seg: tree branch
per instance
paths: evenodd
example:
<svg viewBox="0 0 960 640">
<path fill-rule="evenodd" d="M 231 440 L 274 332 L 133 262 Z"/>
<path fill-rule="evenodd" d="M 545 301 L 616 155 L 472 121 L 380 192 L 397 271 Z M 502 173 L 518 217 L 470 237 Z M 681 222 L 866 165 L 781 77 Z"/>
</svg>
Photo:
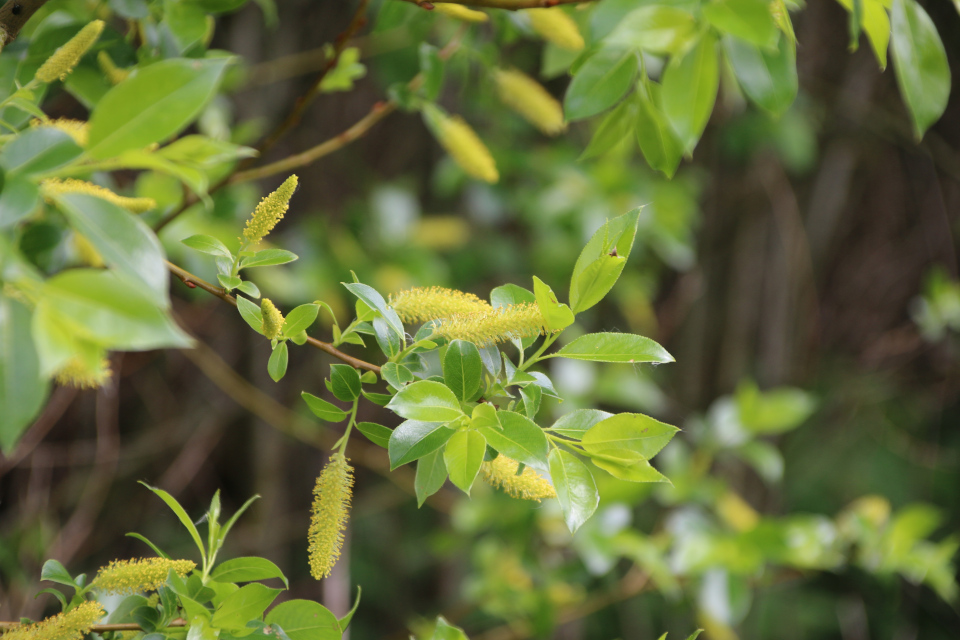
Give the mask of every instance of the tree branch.
<svg viewBox="0 0 960 640">
<path fill-rule="evenodd" d="M 471 7 L 493 8 L 513 11 L 534 8 L 548 8 L 565 4 L 575 4 L 598 1 L 600 0 L 402 0 L 417 5 L 428 10 L 432 10 L 435 4 L 456 4 Z"/>
<path fill-rule="evenodd" d="M 0 8 L 0 28 L 3 38 L 0 48 L 1 50 L 3 45 L 8 44 L 14 40 L 28 20 L 45 4 L 47 0 L 10 0 Z"/>
<path fill-rule="evenodd" d="M 216 286 L 196 276 L 182 268 L 168 261 L 167 264 L 169 271 L 179 278 L 183 283 L 192 288 L 199 288 L 236 307 L 237 303 L 236 298 L 221 287 Z M 379 374 L 381 368 L 376 365 L 359 359 L 342 352 L 331 344 L 308 336 L 307 343 L 358 369 L 373 371 Z"/>
</svg>

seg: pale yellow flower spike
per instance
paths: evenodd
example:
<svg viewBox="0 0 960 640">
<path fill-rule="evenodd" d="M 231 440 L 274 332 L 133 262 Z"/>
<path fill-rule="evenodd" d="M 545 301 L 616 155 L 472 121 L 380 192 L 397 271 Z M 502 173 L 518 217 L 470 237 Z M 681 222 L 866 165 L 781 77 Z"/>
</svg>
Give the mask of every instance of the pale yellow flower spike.
<svg viewBox="0 0 960 640">
<path fill-rule="evenodd" d="M 156 590 L 165 584 L 170 570 L 183 577 L 189 574 L 196 566 L 194 562 L 187 560 L 174 560 L 163 558 L 143 558 L 130 560 L 113 561 L 107 566 L 100 569 L 96 577 L 91 584 L 95 588 L 105 593 L 116 594 L 130 594 Z"/>
<path fill-rule="evenodd" d="M 544 39 L 564 49 L 578 52 L 584 48 L 585 43 L 577 25 L 561 8 L 548 8 L 529 9 L 524 12 L 529 16 L 533 30 Z"/>
<path fill-rule="evenodd" d="M 48 199 L 52 196 L 69 193 L 82 193 L 98 197 L 135 213 L 144 213 L 157 207 L 156 202 L 153 198 L 120 196 L 109 189 L 86 181 L 70 178 L 62 180 L 55 178 L 42 181 L 41 187 Z"/>
<path fill-rule="evenodd" d="M 298 186 L 298 179 L 296 175 L 291 175 L 278 189 L 262 199 L 246 224 L 243 235 L 250 244 L 256 244 L 269 234 L 284 215 L 289 208 L 289 202 Z"/>
<path fill-rule="evenodd" d="M 499 174 L 494 159 L 487 148 L 468 124 L 458 116 L 450 116 L 433 104 L 424 106 L 424 114 L 427 122 L 439 142 L 455 161 L 467 174 L 493 184 L 499 180 Z"/>
<path fill-rule="evenodd" d="M 35 77 L 40 82 L 49 83 L 58 79 L 63 80 L 71 73 L 82 57 L 96 41 L 104 29 L 105 23 L 100 20 L 95 20 L 84 27 L 70 40 L 55 51 L 36 72 Z"/>
<path fill-rule="evenodd" d="M 31 127 L 40 127 L 44 126 L 58 129 L 68 134 L 80 147 L 85 147 L 88 141 L 89 127 L 88 123 L 84 121 L 64 118 L 59 118 L 43 121 L 38 119 L 34 119 L 30 122 Z"/>
<path fill-rule="evenodd" d="M 517 70 L 496 70 L 494 74 L 498 96 L 503 103 L 516 112 L 547 135 L 556 135 L 565 131 L 567 126 L 564 120 L 562 106 L 546 89 L 532 78 Z"/>
<path fill-rule="evenodd" d="M 308 533 L 308 550 L 311 575 L 318 580 L 329 576 L 339 557 L 344 539 L 344 533 L 349 513 L 353 482 L 353 469 L 340 452 L 333 454 L 318 479 L 315 487 L 311 521 Z"/>
<path fill-rule="evenodd" d="M 424 322 L 435 319 L 449 317 L 454 315 L 486 312 L 492 310 L 491 305 L 472 294 L 466 293 L 456 290 L 438 287 L 414 288 L 389 295 L 389 304 L 405 323 Z"/>
<path fill-rule="evenodd" d="M 435 3 L 434 10 L 447 16 L 467 22 L 480 23 L 487 22 L 489 18 L 486 13 L 468 8 L 462 5 L 446 3 Z"/>
<path fill-rule="evenodd" d="M 119 68 L 110 56 L 106 51 L 99 51 L 97 58 L 98 64 L 109 82 L 114 85 L 118 84 L 130 76 L 130 70 Z"/>
<path fill-rule="evenodd" d="M 100 603 L 93 601 L 85 601 L 70 611 L 56 615 L 39 622 L 32 624 L 20 625 L 2 635 L 3 640 L 81 640 L 100 619 L 106 614 Z"/>
<path fill-rule="evenodd" d="M 54 373 L 54 379 L 60 386 L 69 386 L 80 389 L 92 389 L 99 388 L 105 385 L 112 375 L 112 371 L 109 365 L 109 361 L 105 359 L 101 360 L 98 368 L 92 369 L 79 358 L 72 358 Z"/>
<path fill-rule="evenodd" d="M 520 463 L 501 454 L 491 461 L 484 462 L 481 466 L 481 474 L 484 481 L 493 486 L 500 488 L 509 495 L 516 498 L 540 502 L 542 499 L 556 497 L 556 492 L 550 482 L 541 476 L 532 468 L 526 466 L 522 474 L 516 475 Z"/>
<path fill-rule="evenodd" d="M 544 321 L 539 307 L 534 303 L 522 303 L 515 305 L 510 305 L 477 313 L 455 315 L 443 320 L 435 330 L 436 334 L 449 340 L 460 339 L 472 342 L 481 347 L 491 344 L 505 342 L 512 339 L 537 336 L 545 332 Z"/>
<path fill-rule="evenodd" d="M 261 301 L 262 328 L 264 335 L 271 340 L 277 338 L 280 334 L 285 321 L 283 315 L 270 299 L 264 298 Z"/>
</svg>

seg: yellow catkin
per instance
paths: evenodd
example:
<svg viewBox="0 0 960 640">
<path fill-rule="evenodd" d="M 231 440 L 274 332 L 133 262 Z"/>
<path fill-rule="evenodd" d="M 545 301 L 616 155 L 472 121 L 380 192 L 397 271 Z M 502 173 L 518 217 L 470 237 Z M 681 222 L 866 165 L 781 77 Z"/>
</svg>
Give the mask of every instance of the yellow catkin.
<svg viewBox="0 0 960 640">
<path fill-rule="evenodd" d="M 41 82 L 49 83 L 58 79 L 63 80 L 69 75 L 89 48 L 96 42 L 103 30 L 105 23 L 100 20 L 95 20 L 85 26 L 70 40 L 55 51 L 36 72 L 35 78 Z"/>
<path fill-rule="evenodd" d="M 121 196 L 105 187 L 81 180 L 69 178 L 62 180 L 54 178 L 45 180 L 40 184 L 45 195 L 49 199 L 54 196 L 70 193 L 81 193 L 97 197 L 135 213 L 143 213 L 157 207 L 155 199 L 142 197 L 129 197 Z"/>
<path fill-rule="evenodd" d="M 469 341 L 481 347 L 514 339 L 536 336 L 546 332 L 542 315 L 538 306 L 534 303 L 522 303 L 515 305 L 510 305 L 477 313 L 455 315 L 443 320 L 435 330 L 436 335 L 452 340 L 457 339 Z"/>
<path fill-rule="evenodd" d="M 413 323 L 421 322 L 463 314 L 484 313 L 492 310 L 490 305 L 473 294 L 462 292 L 458 290 L 436 287 L 422 288 L 418 287 L 396 293 L 389 296 L 389 304 L 404 322 Z"/>
<path fill-rule="evenodd" d="M 264 335 L 271 340 L 277 338 L 280 334 L 285 322 L 283 315 L 270 299 L 264 298 L 261 301 L 262 329 Z"/>
<path fill-rule="evenodd" d="M 64 118 L 58 118 L 45 121 L 35 119 L 31 121 L 31 127 L 37 127 L 44 126 L 58 129 L 68 134 L 80 147 L 85 147 L 88 141 L 89 135 L 89 127 L 88 123 L 84 121 Z"/>
<path fill-rule="evenodd" d="M 353 469 L 340 452 L 333 454 L 318 479 L 315 487 L 311 521 L 308 533 L 308 550 L 311 575 L 318 580 L 329 576 L 339 557 L 344 539 L 344 533 L 349 513 L 353 482 Z"/>
<path fill-rule="evenodd" d="M 110 56 L 106 51 L 99 51 L 97 58 L 98 64 L 109 82 L 114 85 L 118 84 L 126 79 L 130 74 L 129 70 L 118 67 Z"/>
<path fill-rule="evenodd" d="M 536 33 L 546 40 L 564 49 L 578 52 L 584 48 L 585 43 L 577 25 L 562 9 L 554 7 L 552 8 L 540 8 L 524 10 L 530 20 L 531 26 Z"/>
<path fill-rule="evenodd" d="M 556 135 L 566 130 L 567 126 L 564 119 L 562 106 L 546 89 L 532 78 L 517 70 L 497 70 L 494 74 L 498 95 L 501 101 L 547 135 Z"/>
<path fill-rule="evenodd" d="M 489 18 L 486 13 L 468 8 L 462 5 L 456 4 L 438 3 L 433 6 L 435 11 L 453 18 L 468 22 L 478 23 L 487 22 Z"/>
<path fill-rule="evenodd" d="M 93 601 L 86 601 L 69 611 L 55 615 L 42 621 L 32 624 L 20 625 L 2 634 L 3 640 L 81 640 L 100 619 L 106 614 L 100 603 Z"/>
<path fill-rule="evenodd" d="M 255 209 L 243 232 L 244 237 L 251 244 L 256 244 L 272 231 L 278 222 L 282 219 L 289 208 L 289 202 L 298 187 L 298 179 L 296 175 L 291 175 L 278 189 L 262 199 Z"/>
<path fill-rule="evenodd" d="M 165 584 L 170 570 L 183 577 L 190 573 L 197 566 L 194 562 L 187 560 L 174 560 L 163 558 L 141 558 L 129 560 L 112 561 L 108 566 L 101 568 L 91 585 L 95 588 L 105 593 L 118 594 L 130 594 L 156 590 Z"/>
<path fill-rule="evenodd" d="M 760 520 L 760 516 L 743 498 L 733 491 L 728 491 L 717 499 L 716 508 L 718 515 L 733 529 L 740 532 L 750 531 L 756 527 Z"/>
<path fill-rule="evenodd" d="M 481 474 L 484 481 L 493 486 L 501 489 L 512 497 L 539 502 L 543 499 L 556 497 L 556 492 L 552 484 L 530 467 L 525 467 L 523 473 L 516 475 L 520 463 L 501 454 L 495 460 L 484 462 L 481 466 Z"/>
<path fill-rule="evenodd" d="M 434 106 L 430 106 L 424 110 L 427 121 L 440 143 L 453 159 L 467 174 L 492 184 L 499 180 L 499 174 L 494 159 L 487 148 L 468 124 L 458 116 L 450 116 Z"/>
<path fill-rule="evenodd" d="M 88 365 L 78 358 L 72 358 L 54 373 L 54 379 L 62 386 L 69 386 L 80 389 L 93 389 L 103 387 L 111 377 L 112 373 L 108 360 L 104 359 L 99 363 L 99 367 L 91 369 Z"/>
</svg>

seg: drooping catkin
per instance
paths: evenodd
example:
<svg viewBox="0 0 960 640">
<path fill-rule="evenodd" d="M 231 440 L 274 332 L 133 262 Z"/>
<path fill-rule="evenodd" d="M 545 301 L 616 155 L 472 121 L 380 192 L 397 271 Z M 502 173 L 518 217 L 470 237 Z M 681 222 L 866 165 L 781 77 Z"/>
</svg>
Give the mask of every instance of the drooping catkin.
<svg viewBox="0 0 960 640">
<path fill-rule="evenodd" d="M 280 334 L 285 321 L 283 315 L 270 299 L 264 297 L 261 302 L 262 327 L 264 335 L 271 340 L 277 338 Z"/>
<path fill-rule="evenodd" d="M 100 51 L 97 56 L 97 61 L 101 70 L 112 85 L 118 84 L 130 76 L 130 71 L 117 66 L 107 51 Z"/>
<path fill-rule="evenodd" d="M 102 359 L 97 367 L 91 367 L 81 359 L 75 357 L 70 359 L 54 373 L 54 379 L 60 386 L 69 386 L 79 389 L 92 389 L 99 388 L 105 385 L 112 375 L 112 371 L 108 359 Z"/>
<path fill-rule="evenodd" d="M 70 178 L 62 180 L 54 178 L 42 181 L 41 186 L 44 193 L 48 200 L 53 196 L 69 193 L 82 193 L 100 198 L 134 213 L 144 213 L 157 207 L 155 199 L 143 197 L 129 197 L 121 196 L 105 187 L 81 180 Z"/>
<path fill-rule="evenodd" d="M 296 175 L 292 175 L 273 192 L 262 199 L 244 228 L 243 235 L 250 244 L 256 244 L 272 231 L 278 222 L 282 219 L 289 208 L 289 202 L 298 187 L 298 179 Z"/>
<path fill-rule="evenodd" d="M 315 486 L 311 520 L 308 536 L 308 550 L 311 575 L 318 580 L 329 576 L 340 555 L 344 539 L 344 533 L 349 513 L 353 482 L 353 469 L 343 454 L 338 452 L 332 455 L 320 475 Z"/>
<path fill-rule="evenodd" d="M 389 295 L 389 304 L 405 323 L 418 323 L 440 318 L 445 318 L 455 315 L 487 312 L 492 309 L 490 305 L 473 294 L 462 292 L 457 290 L 439 287 L 433 287 L 425 288 L 417 287 Z"/>
<path fill-rule="evenodd" d="M 585 43 L 577 25 L 562 9 L 554 7 L 552 8 L 538 8 L 525 10 L 526 15 L 529 16 L 531 26 L 536 33 L 546 40 L 564 49 L 578 52 L 584 48 Z"/>
<path fill-rule="evenodd" d="M 477 313 L 455 315 L 442 320 L 435 330 L 436 334 L 449 340 L 459 339 L 472 342 L 481 347 L 514 339 L 538 336 L 547 331 L 540 309 L 536 303 L 522 303 L 500 307 Z"/>
<path fill-rule="evenodd" d="M 59 118 L 44 121 L 39 119 L 34 119 L 30 122 L 31 127 L 50 127 L 58 129 L 68 134 L 80 147 L 85 147 L 88 141 L 89 135 L 89 127 L 88 123 L 84 121 L 65 118 Z"/>
<path fill-rule="evenodd" d="M 499 179 L 499 173 L 494 160 L 488 149 L 468 124 L 461 117 L 448 115 L 434 105 L 426 105 L 423 111 L 426 122 L 440 143 L 455 161 L 467 174 L 490 183 L 496 183 Z"/>
<path fill-rule="evenodd" d="M 462 5 L 446 3 L 438 3 L 433 5 L 435 11 L 446 15 L 453 18 L 468 22 L 478 23 L 487 22 L 489 18 L 486 13 L 468 8 Z"/>
<path fill-rule="evenodd" d="M 55 615 L 37 623 L 20 625 L 2 634 L 3 640 L 80 640 L 105 614 L 103 607 L 97 601 L 86 601 L 69 611 Z"/>
<path fill-rule="evenodd" d="M 492 486 L 500 488 L 509 495 L 516 498 L 540 502 L 544 498 L 556 497 L 556 492 L 551 483 L 530 467 L 525 467 L 522 473 L 516 474 L 520 463 L 501 454 L 491 461 L 484 462 L 481 466 L 481 473 L 483 480 Z"/>
<path fill-rule="evenodd" d="M 564 119 L 562 106 L 545 88 L 532 78 L 517 70 L 495 70 L 494 75 L 498 96 L 501 101 L 547 135 L 556 135 L 566 130 L 567 126 Z"/>
<path fill-rule="evenodd" d="M 70 40 L 55 51 L 41 66 L 35 74 L 35 78 L 41 82 L 49 83 L 58 79 L 63 80 L 72 72 L 82 57 L 96 41 L 104 29 L 105 23 L 100 20 L 95 20 L 85 26 Z"/>
<path fill-rule="evenodd" d="M 130 594 L 156 590 L 165 584 L 170 570 L 183 577 L 190 573 L 197 566 L 194 562 L 187 560 L 174 560 L 163 558 L 142 558 L 129 560 L 111 561 L 109 565 L 100 569 L 91 585 L 102 592 L 114 594 Z"/>
</svg>

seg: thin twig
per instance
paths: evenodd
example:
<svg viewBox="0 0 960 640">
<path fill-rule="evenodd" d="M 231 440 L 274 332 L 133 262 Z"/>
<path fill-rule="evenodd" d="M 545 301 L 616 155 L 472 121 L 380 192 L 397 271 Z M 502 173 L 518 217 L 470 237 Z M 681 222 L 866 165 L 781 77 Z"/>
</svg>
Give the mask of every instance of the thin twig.
<svg viewBox="0 0 960 640">
<path fill-rule="evenodd" d="M 221 287 L 216 286 L 196 276 L 182 268 L 168 261 L 167 264 L 169 271 L 179 278 L 185 284 L 193 288 L 199 288 L 236 307 L 237 303 L 236 298 Z M 376 365 L 359 359 L 342 352 L 330 344 L 308 336 L 307 343 L 358 369 L 368 370 L 379 374 L 381 368 Z"/>
</svg>

